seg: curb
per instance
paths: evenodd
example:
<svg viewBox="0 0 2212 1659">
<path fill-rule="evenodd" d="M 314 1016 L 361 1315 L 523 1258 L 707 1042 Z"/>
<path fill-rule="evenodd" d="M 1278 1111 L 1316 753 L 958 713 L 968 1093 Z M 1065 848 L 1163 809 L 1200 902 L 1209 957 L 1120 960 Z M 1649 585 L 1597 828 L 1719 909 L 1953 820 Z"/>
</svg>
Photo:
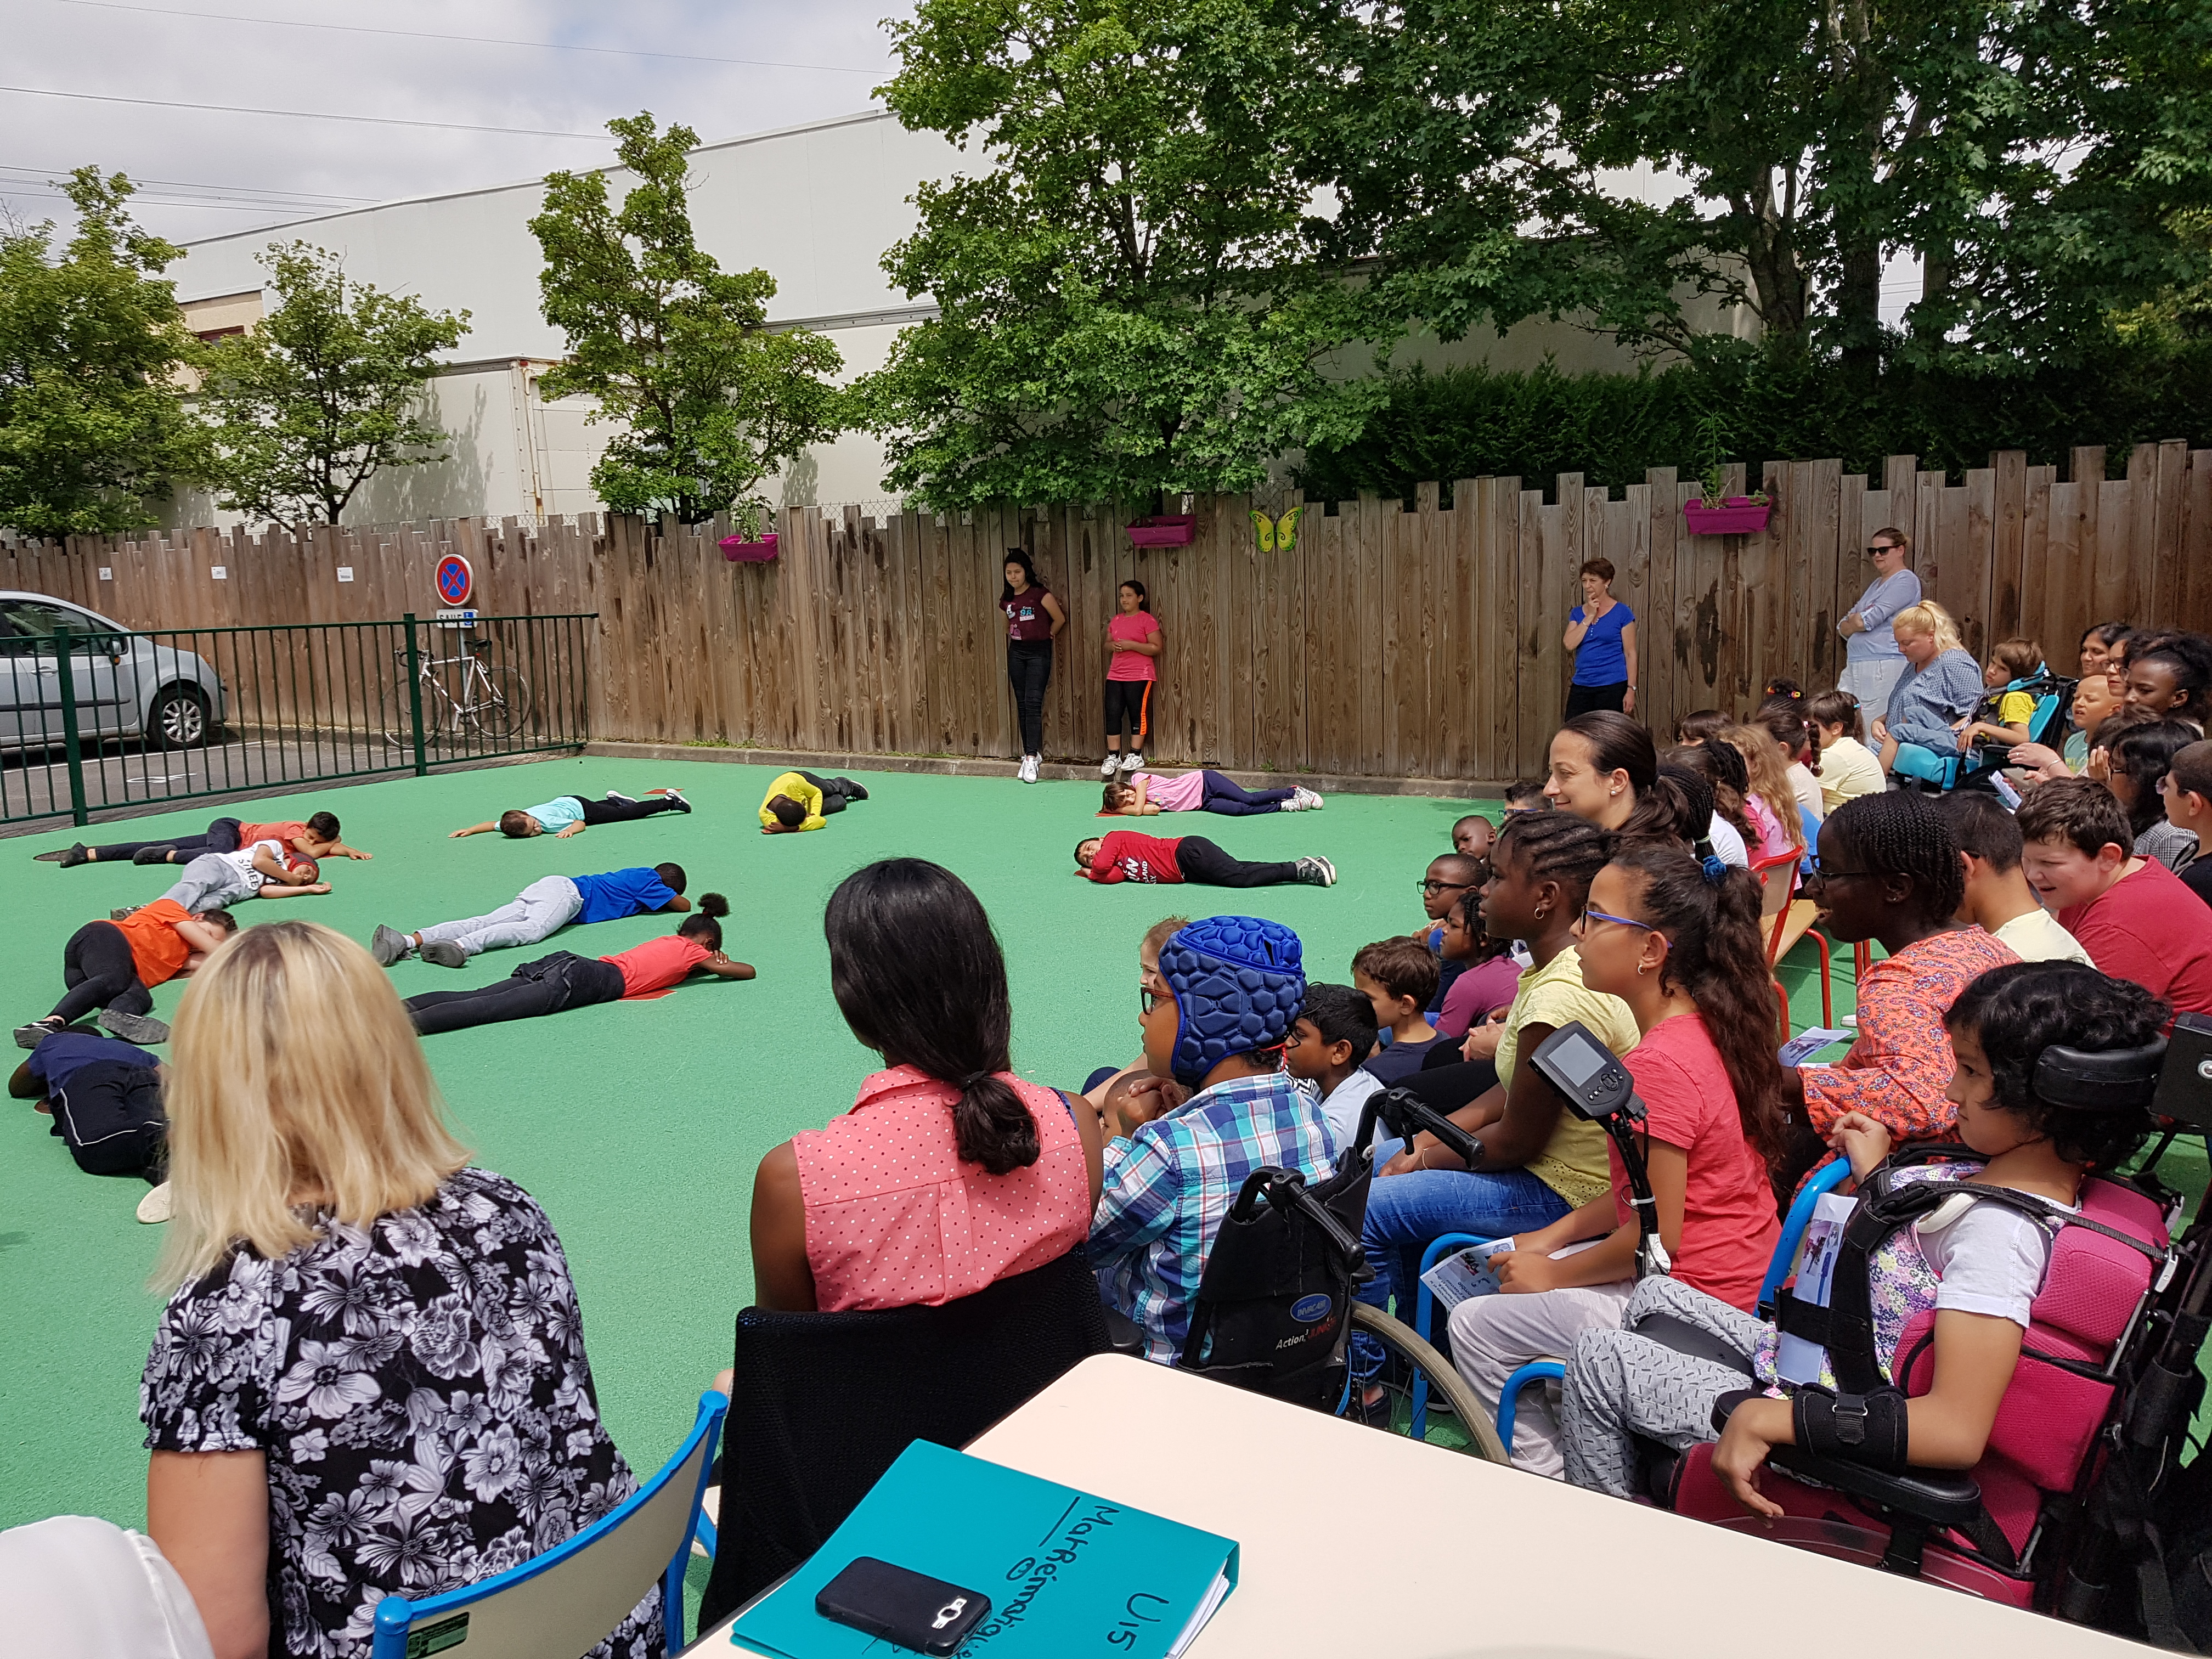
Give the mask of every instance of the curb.
<svg viewBox="0 0 2212 1659">
<path fill-rule="evenodd" d="M 715 763 L 832 771 L 848 767 L 863 770 L 952 776 L 1012 777 L 1016 759 L 854 754 L 682 744 L 592 741 L 582 746 L 585 755 L 610 758 Z M 1245 787 L 1280 787 L 1294 783 L 1321 793 L 1410 796 L 1455 799 L 1501 799 L 1509 783 L 1504 781 L 1463 781 L 1426 778 L 1384 778 L 1355 775 L 1274 774 L 1230 768 L 1214 768 Z M 1103 782 L 1095 763 L 1045 763 L 1040 769 L 1041 781 Z"/>
</svg>

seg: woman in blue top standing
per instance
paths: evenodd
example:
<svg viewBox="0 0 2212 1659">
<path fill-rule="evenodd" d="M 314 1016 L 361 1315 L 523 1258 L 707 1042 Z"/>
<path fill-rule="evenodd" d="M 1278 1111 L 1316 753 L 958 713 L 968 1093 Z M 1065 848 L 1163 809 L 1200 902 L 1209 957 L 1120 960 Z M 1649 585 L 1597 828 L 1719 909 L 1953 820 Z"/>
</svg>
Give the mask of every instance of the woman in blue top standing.
<svg viewBox="0 0 2212 1659">
<path fill-rule="evenodd" d="M 1916 574 L 1906 566 L 1911 549 L 1911 539 L 1898 528 L 1884 528 L 1875 532 L 1866 549 L 1877 574 L 1854 606 L 1838 623 L 1838 631 L 1846 640 L 1846 665 L 1838 688 L 1856 696 L 1863 716 L 1870 722 L 1881 720 L 1887 711 L 1891 693 L 1908 665 L 1893 633 L 1892 623 L 1900 611 L 1922 603 L 1922 589 Z"/>
<path fill-rule="evenodd" d="M 1563 643 L 1575 655 L 1575 667 L 1564 715 L 1570 720 L 1584 713 L 1603 709 L 1634 715 L 1638 661 L 1634 614 L 1628 607 L 1611 596 L 1610 586 L 1616 573 L 1612 562 L 1601 557 L 1588 561 L 1581 567 L 1580 580 L 1585 603 L 1573 609 Z"/>
</svg>

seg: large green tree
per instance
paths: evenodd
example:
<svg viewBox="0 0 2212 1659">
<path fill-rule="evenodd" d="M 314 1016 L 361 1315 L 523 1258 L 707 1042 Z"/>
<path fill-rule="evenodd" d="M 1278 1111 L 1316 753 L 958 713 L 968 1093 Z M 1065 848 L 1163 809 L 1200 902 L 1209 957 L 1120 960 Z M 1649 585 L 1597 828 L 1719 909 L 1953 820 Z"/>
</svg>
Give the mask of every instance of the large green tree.
<svg viewBox="0 0 2212 1659">
<path fill-rule="evenodd" d="M 842 362 L 829 339 L 810 331 L 771 329 L 765 309 L 777 286 L 763 269 L 726 273 L 696 244 L 687 198 L 687 152 L 698 144 L 696 131 L 678 125 L 659 133 L 651 113 L 610 121 L 622 166 L 637 180 L 617 210 L 611 205 L 605 173 L 560 172 L 547 177 L 544 209 L 529 222 L 545 256 L 540 282 L 544 316 L 568 335 L 568 358 L 540 381 L 547 398 L 586 393 L 599 400 L 592 419 L 623 423 L 591 474 L 601 498 L 614 511 L 699 523 L 726 510 L 754 534 L 769 504 L 757 486 L 807 447 L 835 435 L 844 422 L 845 396 L 832 380 Z"/>
<path fill-rule="evenodd" d="M 1408 0 L 1358 8 L 1313 0 L 1303 15 L 1337 41 L 1330 95 L 1342 118 L 1321 131 L 1347 204 L 1335 228 L 1340 255 L 1378 255 L 1396 302 L 1451 335 L 1535 315 L 1571 316 L 1631 342 L 1711 357 L 1737 343 L 1730 306 L 1747 308 L 1770 351 L 1827 355 L 1864 386 L 1890 362 L 2015 371 L 2099 350 L 2110 311 L 2188 280 L 2195 255 L 2169 228 L 2173 211 L 2205 198 L 2207 10 L 2172 0 L 1747 0 L 1689 7 L 1673 0 L 1571 0 L 1562 5 L 1496 7 L 1484 0 Z M 1899 251 L 1920 256 L 1924 280 L 1900 339 L 1886 340 L 1879 319 L 1884 262 Z M 1644 201 L 1654 179 L 1679 184 L 1673 200 Z"/>
<path fill-rule="evenodd" d="M 1382 392 L 1376 381 L 1328 374 L 1330 355 L 1370 327 L 1364 289 L 1320 256 L 1310 234 L 1309 40 L 1266 0 L 922 0 L 911 20 L 891 24 L 902 67 L 880 94 L 908 129 L 935 131 L 975 149 L 975 170 L 920 189 L 918 229 L 886 254 L 884 267 L 909 295 L 933 297 L 943 314 L 902 332 L 886 368 L 860 382 L 871 425 L 886 438 L 890 486 L 941 508 L 985 502 L 1103 500 L 1253 488 L 1286 449 L 1354 439 Z"/>
<path fill-rule="evenodd" d="M 469 313 L 434 312 L 412 295 L 394 295 L 348 278 L 337 255 L 296 240 L 261 254 L 276 302 L 258 326 L 216 343 L 204 353 L 201 407 L 216 452 L 213 472 L 219 505 L 267 521 L 333 523 L 363 484 L 380 471 L 441 460 L 446 435 L 423 410 L 423 391 L 437 370 L 434 353 L 453 349 L 468 329 Z"/>
<path fill-rule="evenodd" d="M 0 230 L 0 524 L 32 535 L 106 534 L 140 528 L 155 521 L 147 500 L 164 494 L 173 479 L 196 475 L 201 459 L 197 431 L 182 407 L 180 371 L 197 343 L 180 324 L 172 283 L 159 276 L 184 250 L 139 229 L 127 210 L 133 187 L 126 177 L 86 167 L 75 171 L 62 186 L 78 213 L 77 228 L 57 254 L 53 224 Z"/>
</svg>

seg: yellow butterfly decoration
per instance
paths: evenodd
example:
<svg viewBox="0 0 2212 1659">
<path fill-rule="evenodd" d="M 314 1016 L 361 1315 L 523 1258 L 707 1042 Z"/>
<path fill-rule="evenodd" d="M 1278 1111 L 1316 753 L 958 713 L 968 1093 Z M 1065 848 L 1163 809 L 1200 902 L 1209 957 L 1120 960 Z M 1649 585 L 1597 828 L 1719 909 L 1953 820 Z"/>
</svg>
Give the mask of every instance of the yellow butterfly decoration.
<svg viewBox="0 0 2212 1659">
<path fill-rule="evenodd" d="M 1304 510 L 1303 506 L 1295 506 L 1285 512 L 1279 520 L 1271 520 L 1267 514 L 1256 509 L 1250 512 L 1256 534 L 1260 550 L 1264 553 L 1295 551 L 1297 521 Z"/>
</svg>

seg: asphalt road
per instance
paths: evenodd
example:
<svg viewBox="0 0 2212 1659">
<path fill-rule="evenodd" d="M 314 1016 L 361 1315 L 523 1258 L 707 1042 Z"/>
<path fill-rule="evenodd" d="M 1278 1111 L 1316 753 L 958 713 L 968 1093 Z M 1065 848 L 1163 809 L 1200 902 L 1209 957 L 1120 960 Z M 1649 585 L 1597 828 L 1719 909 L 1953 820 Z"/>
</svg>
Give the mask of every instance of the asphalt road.
<svg viewBox="0 0 2212 1659">
<path fill-rule="evenodd" d="M 225 731 L 224 741 L 191 750 L 144 746 L 136 739 L 112 741 L 81 759 L 85 799 L 94 821 L 135 816 L 206 798 L 212 810 L 224 796 L 241 798 L 313 782 L 404 773 L 412 768 L 412 754 L 367 734 L 290 732 L 246 734 Z M 71 796 L 65 757 L 57 750 L 0 753 L 0 837 L 50 830 L 71 813 Z M 433 747 L 427 757 L 434 766 L 495 763 L 507 757 Z"/>
</svg>

